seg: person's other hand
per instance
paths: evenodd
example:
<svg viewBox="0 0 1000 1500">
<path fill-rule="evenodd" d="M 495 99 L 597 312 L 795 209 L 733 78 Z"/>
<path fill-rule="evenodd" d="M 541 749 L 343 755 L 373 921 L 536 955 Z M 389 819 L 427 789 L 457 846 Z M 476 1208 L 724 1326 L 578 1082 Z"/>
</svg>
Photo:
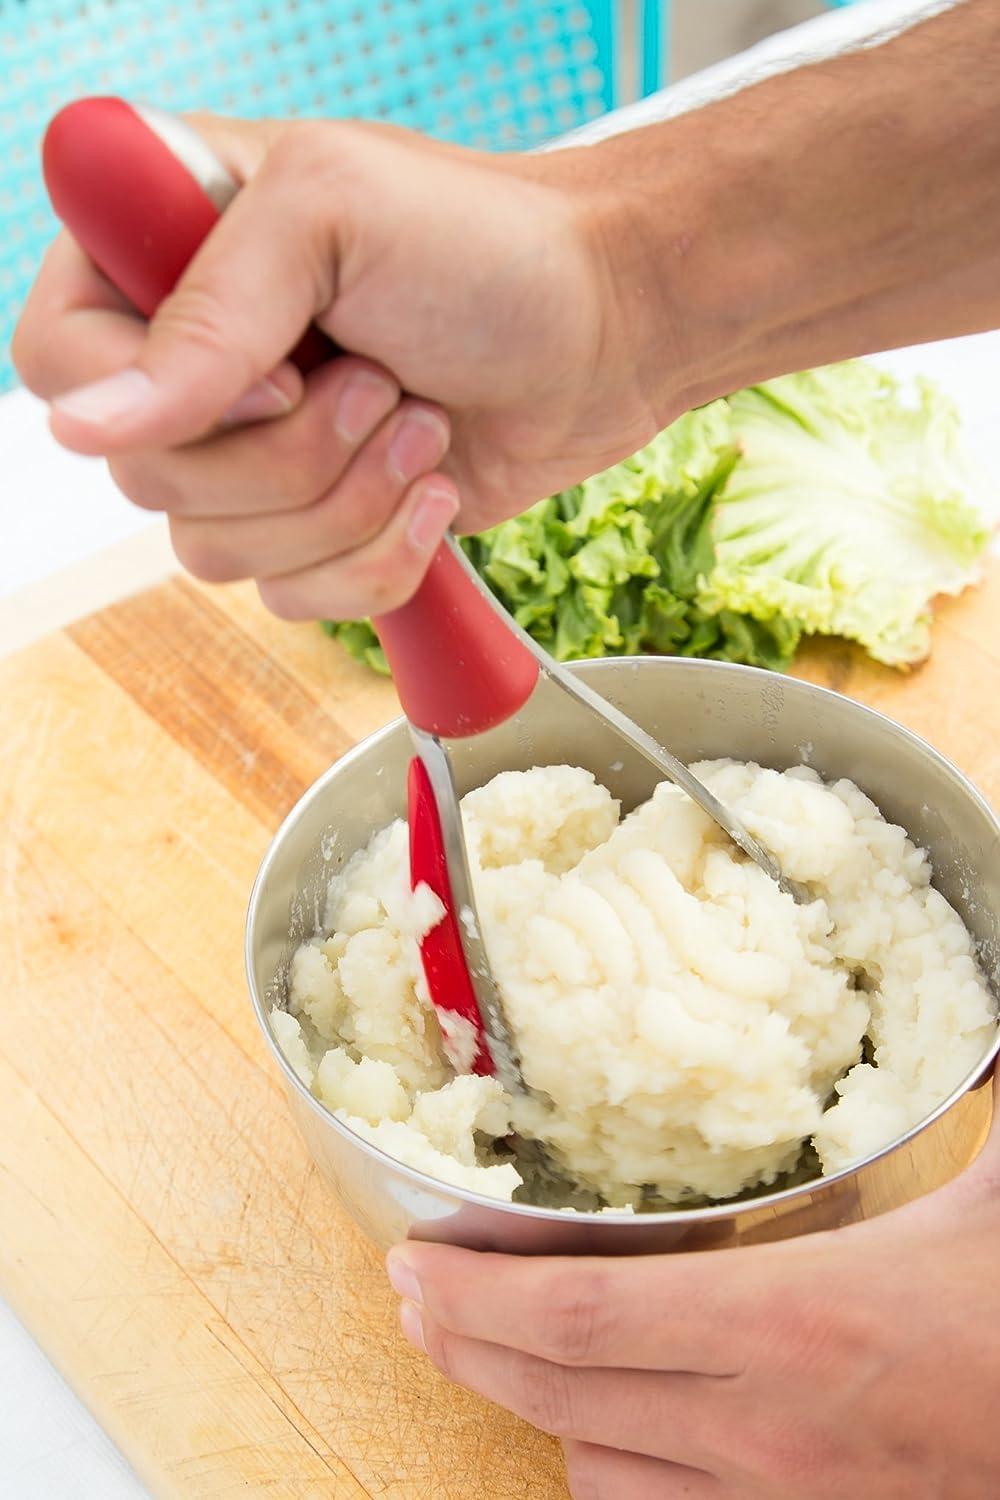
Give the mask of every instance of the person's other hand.
<svg viewBox="0 0 1000 1500">
<path fill-rule="evenodd" d="M 246 185 L 148 327 L 63 233 L 43 264 L 14 340 L 14 359 L 27 386 L 53 403 L 52 431 L 70 449 L 109 456 L 113 477 L 135 504 L 168 512 L 177 556 L 193 573 L 211 582 L 256 577 L 265 601 L 280 616 L 353 616 L 389 609 L 411 595 L 447 525 L 480 530 L 637 448 L 672 414 L 645 403 L 610 277 L 597 193 L 581 188 L 583 151 L 540 157 L 494 157 L 448 148 L 395 129 L 344 123 L 252 124 L 197 117 L 196 127 Z M 303 379 L 284 358 L 312 320 L 349 352 Z"/>
<path fill-rule="evenodd" d="M 972 1168 L 950 1185 L 892 1214 L 849 1228 L 754 1248 L 632 1258 L 531 1258 L 479 1253 L 414 1242 L 392 1249 L 388 1261 L 392 1283 L 401 1294 L 403 1329 L 448 1378 L 501 1404 L 562 1439 L 573 1500 L 971 1500 L 999 1493 L 1000 1283 L 1000 1123 L 996 1122 L 988 1145 Z"/>
</svg>

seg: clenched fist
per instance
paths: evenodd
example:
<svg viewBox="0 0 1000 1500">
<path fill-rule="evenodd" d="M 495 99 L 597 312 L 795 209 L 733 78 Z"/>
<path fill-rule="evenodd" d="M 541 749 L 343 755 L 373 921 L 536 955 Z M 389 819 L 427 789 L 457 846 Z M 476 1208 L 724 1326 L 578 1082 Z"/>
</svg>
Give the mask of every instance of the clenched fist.
<svg viewBox="0 0 1000 1500">
<path fill-rule="evenodd" d="M 542 157 L 491 157 L 440 145 L 390 128 L 338 123 L 247 123 L 200 117 L 192 122 L 245 186 L 148 326 L 64 234 L 52 245 L 14 339 L 15 360 L 28 386 L 52 403 L 52 430 L 61 443 L 82 453 L 107 454 L 115 481 L 138 506 L 167 512 L 180 562 L 206 581 L 256 577 L 265 602 L 283 617 L 350 616 L 386 610 L 410 597 L 447 526 L 480 529 L 622 456 L 650 436 L 662 417 L 643 396 L 615 295 L 602 224 L 606 190 L 595 190 L 585 150 Z M 347 352 L 303 379 L 286 357 L 311 321 Z"/>
</svg>

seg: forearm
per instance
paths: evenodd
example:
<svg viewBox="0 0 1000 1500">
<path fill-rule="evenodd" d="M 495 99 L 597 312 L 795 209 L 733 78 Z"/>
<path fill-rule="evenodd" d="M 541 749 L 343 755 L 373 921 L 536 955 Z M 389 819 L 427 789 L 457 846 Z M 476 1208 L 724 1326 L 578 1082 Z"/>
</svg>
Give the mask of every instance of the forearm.
<svg viewBox="0 0 1000 1500">
<path fill-rule="evenodd" d="M 774 374 L 897 345 L 976 331 L 1000 324 L 1000 7 L 992 0 L 968 0 L 882 45 L 784 74 L 694 113 L 573 153 L 581 182 L 593 184 L 595 232 L 602 238 L 614 310 L 632 335 L 642 387 L 659 413 L 674 407 L 679 380 L 691 405 Z"/>
</svg>

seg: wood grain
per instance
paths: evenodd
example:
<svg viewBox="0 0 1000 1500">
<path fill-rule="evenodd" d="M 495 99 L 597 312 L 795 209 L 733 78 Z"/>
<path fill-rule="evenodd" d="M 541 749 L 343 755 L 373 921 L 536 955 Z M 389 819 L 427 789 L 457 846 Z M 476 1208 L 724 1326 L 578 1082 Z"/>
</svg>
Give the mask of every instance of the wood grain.
<svg viewBox="0 0 1000 1500">
<path fill-rule="evenodd" d="M 267 823 L 277 811 L 287 811 L 315 778 L 317 765 L 328 765 L 354 743 L 349 733 L 321 711 L 317 699 L 232 620 L 224 616 L 207 595 L 179 578 L 158 591 L 157 609 L 151 613 L 143 596 L 131 598 L 71 626 L 66 635 L 252 813 Z"/>
<path fill-rule="evenodd" d="M 982 585 L 968 591 L 958 600 L 940 600 L 934 627 L 934 646 L 930 659 L 906 673 L 870 662 L 859 648 L 840 641 L 812 641 L 801 654 L 793 674 L 857 698 L 902 723 L 933 744 L 971 778 L 990 801 L 1000 799 L 1000 583 L 1000 565 L 993 562 Z"/>
<path fill-rule="evenodd" d="M 193 1500 L 241 1495 L 408 1500 L 559 1500 L 567 1495 L 556 1445 L 504 1413 L 449 1387 L 402 1342 L 380 1260 L 330 1198 L 294 1133 L 246 998 L 241 953 L 245 902 L 259 859 L 280 817 L 329 760 L 396 712 L 395 694 L 311 626 L 285 626 L 263 612 L 251 585 L 212 591 L 175 579 L 0 661 L 0 803 L 4 815 L 0 955 L 9 983 L 0 1064 L 0 1287 L 156 1494 Z M 867 700 L 926 735 L 994 797 L 1000 793 L 1000 577 L 941 610 L 932 661 L 907 677 L 874 667 L 849 648 L 830 643 L 805 653 L 798 673 Z"/>
</svg>

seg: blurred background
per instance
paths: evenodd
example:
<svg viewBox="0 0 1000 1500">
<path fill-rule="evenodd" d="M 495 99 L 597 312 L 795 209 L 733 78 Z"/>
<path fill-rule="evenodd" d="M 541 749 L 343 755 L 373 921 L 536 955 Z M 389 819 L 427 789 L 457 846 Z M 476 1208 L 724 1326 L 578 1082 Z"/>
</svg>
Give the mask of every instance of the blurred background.
<svg viewBox="0 0 1000 1500">
<path fill-rule="evenodd" d="M 813 17 L 830 7 L 821 0 L 672 0 L 669 6 L 667 80 L 673 81 L 747 48 L 764 37 Z"/>
</svg>

